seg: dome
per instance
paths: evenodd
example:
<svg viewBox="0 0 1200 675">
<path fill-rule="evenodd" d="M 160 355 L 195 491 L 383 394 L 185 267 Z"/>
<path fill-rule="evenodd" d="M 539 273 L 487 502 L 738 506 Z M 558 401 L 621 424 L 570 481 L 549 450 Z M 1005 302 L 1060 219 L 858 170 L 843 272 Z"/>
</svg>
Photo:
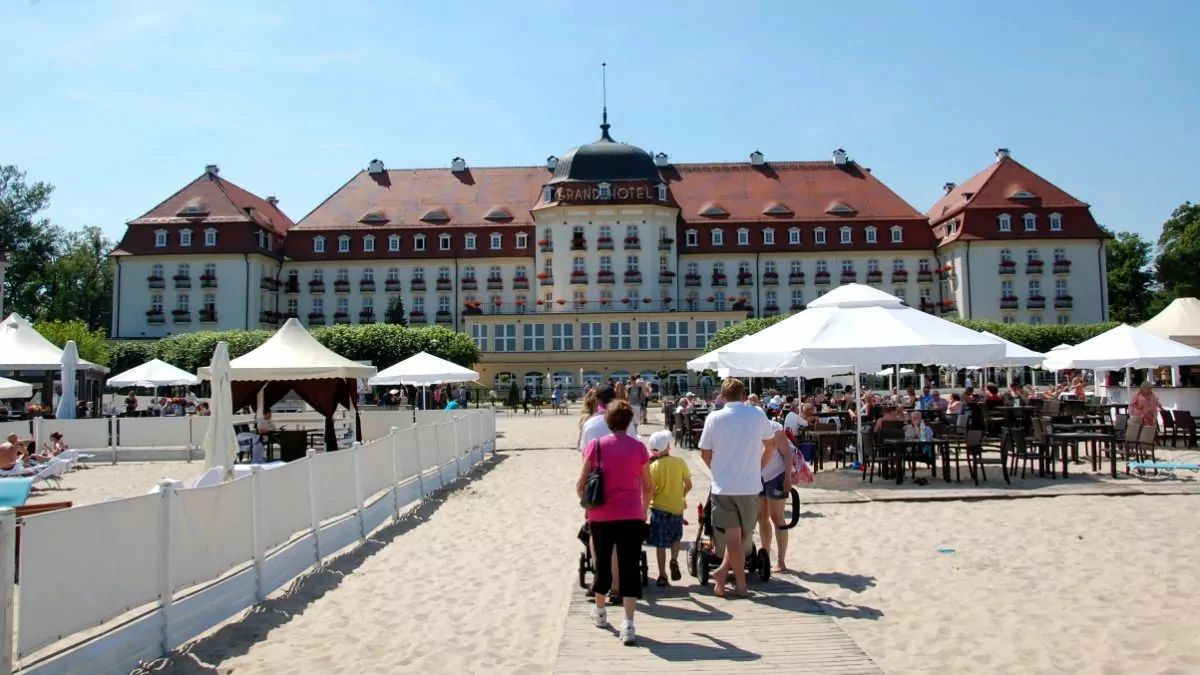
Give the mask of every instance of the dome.
<svg viewBox="0 0 1200 675">
<path fill-rule="evenodd" d="M 614 141 L 609 134 L 609 126 L 606 121 L 601 125 L 602 135 L 599 140 L 570 150 L 558 160 L 549 185 L 576 182 L 595 183 L 604 182 L 635 181 L 658 183 L 661 179 L 653 158 L 648 152 L 635 146 Z"/>
</svg>

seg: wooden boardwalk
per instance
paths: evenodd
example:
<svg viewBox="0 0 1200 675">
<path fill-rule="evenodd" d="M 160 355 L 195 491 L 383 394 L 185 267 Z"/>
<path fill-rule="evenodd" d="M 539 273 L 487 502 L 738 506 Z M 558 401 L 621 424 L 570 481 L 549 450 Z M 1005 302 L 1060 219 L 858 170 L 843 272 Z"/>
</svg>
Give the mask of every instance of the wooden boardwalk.
<svg viewBox="0 0 1200 675">
<path fill-rule="evenodd" d="M 711 586 L 704 588 L 684 570 L 684 579 L 665 589 L 654 586 L 656 571 L 653 549 L 647 549 L 651 568 L 651 585 L 645 589 L 635 619 L 638 635 L 637 646 L 623 647 L 616 633 L 624 614 L 619 606 L 611 606 L 607 612 L 612 627 L 603 630 L 592 626 L 589 614 L 592 604 L 581 588 L 574 588 L 553 672 L 562 674 L 615 673 L 730 673 L 780 672 L 843 675 L 879 675 L 883 672 L 836 622 L 831 614 L 854 615 L 857 609 L 824 604 L 799 585 L 796 577 L 784 574 L 765 583 L 751 580 L 752 599 L 723 599 L 713 596 Z M 708 494 L 709 480 L 695 453 L 679 452 L 690 464 L 694 486 L 689 497 L 685 543 L 695 539 L 695 506 Z M 681 567 L 686 568 L 684 551 L 680 554 Z"/>
</svg>

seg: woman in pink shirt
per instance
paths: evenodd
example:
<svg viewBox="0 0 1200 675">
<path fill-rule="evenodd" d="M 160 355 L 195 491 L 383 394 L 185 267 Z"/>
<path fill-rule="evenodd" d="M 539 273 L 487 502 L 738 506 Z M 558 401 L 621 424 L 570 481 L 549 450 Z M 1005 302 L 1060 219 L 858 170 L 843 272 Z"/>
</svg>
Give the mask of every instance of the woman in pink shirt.
<svg viewBox="0 0 1200 675">
<path fill-rule="evenodd" d="M 613 585 L 613 552 L 615 548 L 618 580 L 625 617 L 620 632 L 622 643 L 632 645 L 636 639 L 633 620 L 637 599 L 641 598 L 640 553 L 646 534 L 646 518 L 653 491 L 647 450 L 641 442 L 626 433 L 633 421 L 633 409 L 625 400 L 615 400 L 605 410 L 605 421 L 612 434 L 591 442 L 584 450 L 584 460 L 577 483 L 577 494 L 582 497 L 588 474 L 598 465 L 603 475 L 604 503 L 588 510 L 587 515 L 594 546 L 593 564 L 595 571 L 592 591 L 595 603 L 591 616 L 594 625 L 603 628 L 608 626 L 606 607 L 607 595 Z"/>
</svg>

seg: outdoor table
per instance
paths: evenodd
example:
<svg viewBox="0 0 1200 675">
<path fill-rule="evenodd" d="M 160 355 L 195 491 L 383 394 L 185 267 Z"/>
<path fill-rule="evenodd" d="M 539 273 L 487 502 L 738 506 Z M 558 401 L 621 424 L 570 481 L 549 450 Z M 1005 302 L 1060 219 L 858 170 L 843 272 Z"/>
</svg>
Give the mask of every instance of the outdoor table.
<svg viewBox="0 0 1200 675">
<path fill-rule="evenodd" d="M 838 451 L 842 451 L 845 446 L 845 442 L 847 438 L 856 438 L 856 432 L 852 430 L 825 430 L 817 431 L 810 427 L 802 429 L 803 434 L 810 440 L 815 440 L 817 446 L 814 453 L 815 466 L 815 470 L 820 471 L 823 465 L 820 440 L 824 437 L 829 437 L 834 438 L 837 442 L 837 447 Z"/>
<path fill-rule="evenodd" d="M 1069 432 L 1052 434 L 1053 439 L 1062 441 L 1089 442 L 1095 443 L 1106 442 L 1113 443 L 1116 439 L 1115 434 L 1096 432 Z M 1111 469 L 1112 478 L 1118 478 L 1115 447 L 1109 450 Z M 1093 471 L 1099 471 L 1099 463 L 1098 448 L 1093 447 L 1092 464 Z M 1067 453 L 1063 452 L 1063 477 L 1067 478 L 1068 462 Z"/>
<path fill-rule="evenodd" d="M 904 460 L 906 456 L 906 448 L 932 446 L 934 461 L 934 475 L 936 475 L 936 458 L 939 451 L 942 455 L 943 478 L 947 482 L 951 482 L 949 463 L 950 440 L 943 438 L 936 438 L 928 440 L 899 438 L 883 438 L 883 443 L 896 448 L 895 455 L 897 459 L 896 474 L 896 484 L 902 484 L 904 473 Z M 913 477 L 916 478 L 915 468 Z"/>
</svg>

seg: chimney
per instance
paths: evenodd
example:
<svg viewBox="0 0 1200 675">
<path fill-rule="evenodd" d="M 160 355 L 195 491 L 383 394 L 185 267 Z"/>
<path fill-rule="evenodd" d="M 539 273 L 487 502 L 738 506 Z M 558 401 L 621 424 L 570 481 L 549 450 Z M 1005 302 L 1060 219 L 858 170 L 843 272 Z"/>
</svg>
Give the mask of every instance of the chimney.
<svg viewBox="0 0 1200 675">
<path fill-rule="evenodd" d="M 266 196 L 266 200 L 272 207 L 277 207 L 279 202 L 278 198 L 274 196 Z"/>
<path fill-rule="evenodd" d="M 368 166 L 368 174 L 375 175 L 383 174 L 386 170 L 384 163 L 377 159 L 372 159 Z"/>
<path fill-rule="evenodd" d="M 948 182 L 943 185 L 944 194 L 948 194 L 954 190 L 956 186 L 956 184 L 952 182 Z"/>
<path fill-rule="evenodd" d="M 843 166 L 848 163 L 848 159 L 846 151 L 842 147 L 833 152 L 833 163 L 838 166 Z"/>
<path fill-rule="evenodd" d="M 215 177 L 219 175 L 219 169 L 218 165 L 211 164 L 205 166 L 205 172 L 209 175 Z"/>
<path fill-rule="evenodd" d="M 1010 157 L 1011 155 L 1009 149 L 1005 148 L 1000 148 L 995 151 L 996 161 L 999 162 Z"/>
<path fill-rule="evenodd" d="M 670 166 L 669 157 L 666 153 L 660 152 L 654 156 L 655 165 L 661 168 Z"/>
<path fill-rule="evenodd" d="M 757 150 L 750 154 L 750 164 L 753 166 L 763 166 L 765 163 L 765 158 L 761 151 Z"/>
<path fill-rule="evenodd" d="M 552 155 L 547 158 L 546 162 L 546 166 L 548 170 L 553 171 L 556 169 L 559 159 L 555 156 Z"/>
<path fill-rule="evenodd" d="M 453 173 L 458 173 L 465 172 L 467 169 L 466 160 L 460 157 L 455 157 L 452 161 L 451 169 Z"/>
</svg>

